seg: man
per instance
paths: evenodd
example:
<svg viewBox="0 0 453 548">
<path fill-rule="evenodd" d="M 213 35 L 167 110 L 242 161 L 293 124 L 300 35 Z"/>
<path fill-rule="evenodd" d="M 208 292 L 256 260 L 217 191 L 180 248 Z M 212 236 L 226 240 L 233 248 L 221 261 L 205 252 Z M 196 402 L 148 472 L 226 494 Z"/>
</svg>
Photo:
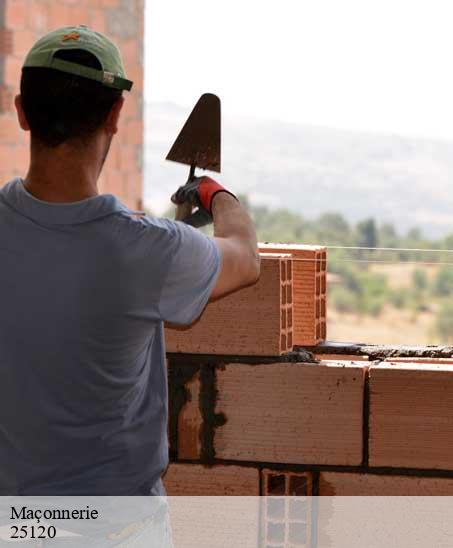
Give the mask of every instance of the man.
<svg viewBox="0 0 453 548">
<path fill-rule="evenodd" d="M 31 134 L 31 161 L 27 176 L 8 182 L 0 192 L 0 495 L 138 495 L 163 493 L 160 479 L 168 464 L 167 429 L 167 397 L 163 321 L 189 325 L 200 315 L 208 300 L 255 282 L 259 276 L 256 237 L 251 220 L 234 196 L 209 178 L 198 179 L 187 189 L 180 189 L 173 200 L 199 206 L 213 220 L 215 237 L 210 239 L 187 224 L 135 216 L 112 195 L 99 195 L 97 182 L 118 124 L 124 100 L 122 92 L 130 89 L 118 50 L 107 38 L 83 26 L 52 31 L 36 43 L 24 61 L 20 92 L 15 101 L 20 127 Z"/>
</svg>

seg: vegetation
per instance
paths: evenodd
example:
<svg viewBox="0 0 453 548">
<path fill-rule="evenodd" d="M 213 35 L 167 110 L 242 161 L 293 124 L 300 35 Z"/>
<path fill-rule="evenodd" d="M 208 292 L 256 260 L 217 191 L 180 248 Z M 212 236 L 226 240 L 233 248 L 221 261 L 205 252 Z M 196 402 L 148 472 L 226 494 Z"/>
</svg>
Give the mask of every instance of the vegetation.
<svg viewBox="0 0 453 548">
<path fill-rule="evenodd" d="M 260 241 L 267 242 L 314 244 L 329 246 L 328 265 L 329 274 L 335 274 L 335 280 L 329 283 L 329 303 L 338 313 L 386 319 L 382 315 L 386 308 L 409 312 L 415 319 L 419 313 L 428 312 L 433 314 L 432 332 L 444 342 L 453 341 L 453 254 L 447 251 L 453 249 L 453 234 L 438 240 L 426 239 L 418 228 L 410 229 L 406 234 L 398 234 L 394 226 L 388 223 L 380 225 L 372 218 L 366 219 L 354 225 L 349 223 L 341 214 L 333 212 L 324 213 L 314 220 L 284 209 L 271 209 L 265 206 L 251 205 L 246 196 L 240 196 L 241 202 L 247 207 L 255 223 Z M 413 267 L 407 280 L 399 280 L 395 267 L 401 263 Z M 168 211 L 168 216 L 173 217 L 173 211 Z"/>
<path fill-rule="evenodd" d="M 453 340 L 453 265 L 442 263 L 453 263 L 453 255 L 448 250 L 453 249 L 453 234 L 438 240 L 426 239 L 420 230 L 415 228 L 402 235 L 389 223 L 380 225 L 373 219 L 366 219 L 352 226 L 340 213 L 325 213 L 315 219 L 309 219 L 282 209 L 272 210 L 263 206 L 252 206 L 246 198 L 242 197 L 256 224 L 260 241 L 330 245 L 328 264 L 329 274 L 336 274 L 336 281 L 329 284 L 329 303 L 338 313 L 380 317 L 386 307 L 410 312 L 413 318 L 423 312 L 432 312 L 434 317 L 433 333 L 445 342 Z M 412 274 L 405 283 L 395 278 L 391 268 L 400 263 L 413 266 Z M 378 269 L 388 267 L 385 272 Z M 428 276 L 427 268 L 432 267 Z"/>
</svg>

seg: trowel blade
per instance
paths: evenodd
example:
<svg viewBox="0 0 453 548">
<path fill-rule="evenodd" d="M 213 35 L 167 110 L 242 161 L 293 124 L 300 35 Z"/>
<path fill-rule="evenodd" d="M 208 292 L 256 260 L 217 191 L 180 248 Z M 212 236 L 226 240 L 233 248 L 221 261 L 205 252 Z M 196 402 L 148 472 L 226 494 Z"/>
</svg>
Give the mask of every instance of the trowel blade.
<svg viewBox="0 0 453 548">
<path fill-rule="evenodd" d="M 166 158 L 168 160 L 212 171 L 221 172 L 221 107 L 220 100 L 215 94 L 207 93 L 201 96 L 182 129 Z"/>
</svg>

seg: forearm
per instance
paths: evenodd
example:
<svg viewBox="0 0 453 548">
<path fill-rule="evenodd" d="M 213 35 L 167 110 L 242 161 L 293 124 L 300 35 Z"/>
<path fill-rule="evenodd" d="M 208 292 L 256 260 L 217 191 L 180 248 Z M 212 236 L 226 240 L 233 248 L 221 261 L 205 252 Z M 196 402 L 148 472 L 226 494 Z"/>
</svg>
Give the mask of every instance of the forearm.
<svg viewBox="0 0 453 548">
<path fill-rule="evenodd" d="M 221 192 L 214 196 L 212 206 L 212 210 L 214 226 L 214 236 L 218 238 L 232 238 L 243 242 L 256 252 L 257 248 L 257 241 L 256 230 L 250 217 L 243 206 L 233 197 L 229 193 Z"/>
<path fill-rule="evenodd" d="M 224 293 L 230 288 L 230 283 L 234 287 L 253 283 L 258 279 L 260 272 L 260 259 L 258 251 L 256 230 L 250 217 L 242 205 L 233 197 L 227 193 L 221 192 L 214 197 L 212 208 L 214 223 L 214 237 L 221 248 L 224 259 L 228 257 L 229 267 L 224 273 L 223 279 L 217 292 Z"/>
</svg>

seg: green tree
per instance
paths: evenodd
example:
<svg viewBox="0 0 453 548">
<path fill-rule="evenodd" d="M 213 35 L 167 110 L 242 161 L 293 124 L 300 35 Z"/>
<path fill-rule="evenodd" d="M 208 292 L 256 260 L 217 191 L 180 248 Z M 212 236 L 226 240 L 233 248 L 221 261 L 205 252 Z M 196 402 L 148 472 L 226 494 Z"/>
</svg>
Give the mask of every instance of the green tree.
<svg viewBox="0 0 453 548">
<path fill-rule="evenodd" d="M 378 243 L 378 234 L 376 224 L 374 219 L 371 218 L 360 222 L 357 225 L 357 246 L 362 247 L 372 248 L 377 247 Z"/>
<path fill-rule="evenodd" d="M 412 278 L 412 282 L 415 289 L 420 292 L 424 291 L 428 286 L 428 279 L 427 275 L 425 271 L 420 269 L 416 269 L 413 271 Z"/>
<path fill-rule="evenodd" d="M 442 305 L 437 315 L 436 320 L 436 330 L 437 332 L 444 342 L 451 342 L 453 339 L 453 302 L 449 301 Z"/>
<path fill-rule="evenodd" d="M 445 297 L 453 294 L 453 268 L 449 266 L 443 266 L 438 272 L 435 278 L 433 286 L 433 290 L 435 295 Z"/>
<path fill-rule="evenodd" d="M 382 225 L 379 231 L 379 241 L 381 246 L 387 248 L 391 248 L 398 247 L 399 243 L 399 239 L 395 229 L 393 225 L 388 223 Z"/>
</svg>

